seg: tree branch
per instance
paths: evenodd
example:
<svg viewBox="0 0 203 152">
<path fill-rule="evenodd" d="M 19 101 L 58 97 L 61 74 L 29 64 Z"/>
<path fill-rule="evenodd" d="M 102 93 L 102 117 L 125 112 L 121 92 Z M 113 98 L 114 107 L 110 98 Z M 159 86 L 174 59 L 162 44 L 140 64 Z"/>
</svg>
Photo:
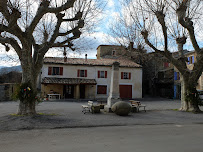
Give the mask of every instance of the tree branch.
<svg viewBox="0 0 203 152">
<path fill-rule="evenodd" d="M 141 32 L 142 35 L 144 39 L 146 44 L 150 46 L 154 51 L 163 55 L 164 53 L 164 51 L 162 51 L 156 48 L 153 44 L 149 42 L 148 37 L 148 31 L 145 30 Z"/>
<path fill-rule="evenodd" d="M 21 54 L 21 48 L 16 40 L 12 38 L 4 38 L 0 37 L 0 43 L 4 45 L 6 43 L 10 44 L 14 49 L 20 58 Z"/>
<path fill-rule="evenodd" d="M 158 21 L 162 27 L 163 34 L 164 36 L 165 50 L 166 51 L 168 51 L 168 41 L 167 28 L 165 22 L 165 18 L 164 20 L 165 16 L 163 13 L 163 9 L 162 11 L 159 11 L 155 12 L 156 18 L 157 16 Z"/>
<path fill-rule="evenodd" d="M 35 28 L 41 19 L 43 15 L 47 13 L 48 5 L 49 7 L 50 2 L 46 0 L 43 0 L 41 3 L 39 8 L 38 9 L 36 14 L 29 27 L 27 28 L 26 33 L 28 33 L 28 35 L 31 35 L 33 32 Z"/>
<path fill-rule="evenodd" d="M 79 30 L 79 28 L 85 27 L 84 26 L 84 20 L 79 20 L 79 22 L 77 26 L 71 30 L 68 31 L 64 33 L 59 33 L 58 37 L 59 36 L 63 36 L 67 35 L 71 33 L 73 33 Z"/>
<path fill-rule="evenodd" d="M 63 21 L 73 21 L 78 20 L 82 18 L 82 14 L 84 13 L 81 12 L 77 12 L 77 14 L 75 15 L 76 16 L 70 19 L 63 19 Z"/>
<path fill-rule="evenodd" d="M 8 28 L 9 27 L 2 24 L 0 24 L 0 33 L 6 31 L 6 32 L 10 32 L 10 29 Z"/>
<path fill-rule="evenodd" d="M 48 7 L 47 12 L 52 13 L 58 13 L 70 8 L 73 7 L 74 3 L 76 0 L 67 0 L 67 2 L 61 6 L 59 7 L 53 8 L 49 8 Z"/>
<path fill-rule="evenodd" d="M 49 42 L 48 43 L 52 45 L 58 36 L 59 34 L 59 29 L 61 24 L 63 20 L 62 18 L 64 17 L 64 14 L 59 13 L 57 16 L 58 20 L 54 31 L 52 36 Z"/>
<path fill-rule="evenodd" d="M 187 5 L 188 0 L 184 0 L 186 1 L 183 1 L 176 11 L 176 13 L 178 16 L 178 21 L 182 26 L 188 30 L 190 37 L 190 39 L 194 48 L 197 53 L 199 53 L 201 50 L 197 42 L 195 35 L 193 23 L 191 20 L 191 18 L 186 17 L 186 11 L 188 6 Z"/>
<path fill-rule="evenodd" d="M 150 46 L 155 52 L 161 54 L 161 55 L 166 57 L 169 61 L 170 62 L 175 66 L 178 68 L 178 69 L 182 74 L 186 72 L 187 67 L 186 66 L 185 61 L 183 61 L 181 62 L 180 60 L 173 58 L 172 54 L 167 50 L 168 51 L 162 51 L 156 48 L 153 44 L 149 42 L 148 37 L 148 31 L 144 30 L 146 31 L 142 31 L 141 33 L 143 36 L 146 44 Z M 184 68 L 179 68 L 179 67 L 183 67 Z"/>
</svg>

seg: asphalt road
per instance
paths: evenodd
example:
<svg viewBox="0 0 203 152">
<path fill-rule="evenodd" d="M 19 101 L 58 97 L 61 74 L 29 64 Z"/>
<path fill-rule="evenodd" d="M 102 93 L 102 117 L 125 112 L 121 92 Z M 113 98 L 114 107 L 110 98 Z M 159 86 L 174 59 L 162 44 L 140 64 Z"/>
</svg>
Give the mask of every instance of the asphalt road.
<svg viewBox="0 0 203 152">
<path fill-rule="evenodd" d="M 203 125 L 199 124 L 179 125 L 174 124 L 172 125 L 142 125 L 106 127 L 80 128 L 54 129 L 27 130 L 23 131 L 16 131 L 0 132 L 0 152 L 203 152 Z"/>
</svg>

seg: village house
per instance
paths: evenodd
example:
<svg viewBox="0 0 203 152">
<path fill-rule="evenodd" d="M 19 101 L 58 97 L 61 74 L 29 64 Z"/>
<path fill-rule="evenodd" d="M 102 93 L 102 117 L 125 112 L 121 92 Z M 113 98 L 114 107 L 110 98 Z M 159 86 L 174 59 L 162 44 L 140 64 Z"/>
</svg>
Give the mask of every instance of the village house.
<svg viewBox="0 0 203 152">
<path fill-rule="evenodd" d="M 179 72 L 175 67 L 174 69 L 174 98 L 181 98 L 181 77 Z M 188 60 L 187 65 L 188 69 L 192 70 L 194 66 L 194 64 L 196 61 L 196 53 L 193 51 L 187 51 L 189 52 L 185 52 L 185 56 L 186 56 Z M 203 72 L 199 79 L 197 83 L 196 89 L 199 90 L 203 90 Z"/>
<path fill-rule="evenodd" d="M 125 99 L 142 98 L 142 67 L 138 64 L 128 59 L 123 57 L 123 53 L 125 53 L 125 49 L 121 46 L 107 45 L 100 45 L 97 49 L 97 59 L 88 59 L 87 56 L 84 58 L 71 58 L 47 57 L 44 59 L 44 63 L 41 74 L 40 78 L 41 82 L 41 91 L 44 97 L 55 98 L 60 98 L 89 99 L 107 99 L 109 94 L 110 87 L 112 76 L 112 66 L 114 62 L 120 62 L 119 71 L 119 82 L 120 98 Z"/>
</svg>

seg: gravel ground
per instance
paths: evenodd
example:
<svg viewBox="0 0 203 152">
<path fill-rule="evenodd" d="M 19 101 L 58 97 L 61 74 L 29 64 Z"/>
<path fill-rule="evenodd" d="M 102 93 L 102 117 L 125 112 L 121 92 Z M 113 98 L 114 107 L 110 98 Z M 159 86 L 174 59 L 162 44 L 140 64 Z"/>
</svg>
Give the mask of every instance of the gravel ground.
<svg viewBox="0 0 203 152">
<path fill-rule="evenodd" d="M 174 109 L 180 108 L 180 100 L 175 100 L 159 98 L 143 98 L 145 99 L 140 99 L 142 103 L 146 105 L 147 112 L 141 111 L 138 113 L 132 113 L 128 116 L 118 116 L 113 113 L 106 113 L 102 111 L 98 114 L 94 114 L 88 113 L 84 114 L 80 111 L 82 111 L 81 104 L 86 104 L 86 101 L 68 100 L 64 100 L 48 102 L 46 101 L 40 104 L 36 107 L 38 113 L 43 113 L 42 115 L 38 115 L 33 117 L 29 116 L 18 116 L 10 115 L 17 111 L 18 106 L 18 102 L 0 102 L 0 131 L 28 130 L 31 129 L 46 129 L 69 128 L 91 127 L 108 126 L 120 126 L 143 125 L 171 124 L 192 124 L 194 123 L 199 124 L 203 124 L 203 114 L 195 114 L 187 112 L 181 112 Z"/>
</svg>

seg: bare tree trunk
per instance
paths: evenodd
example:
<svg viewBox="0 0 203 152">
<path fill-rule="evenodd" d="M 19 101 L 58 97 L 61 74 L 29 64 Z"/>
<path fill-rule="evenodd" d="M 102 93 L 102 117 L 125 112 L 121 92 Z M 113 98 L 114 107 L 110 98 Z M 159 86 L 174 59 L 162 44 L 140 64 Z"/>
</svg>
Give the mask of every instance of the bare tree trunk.
<svg viewBox="0 0 203 152">
<path fill-rule="evenodd" d="M 181 106 L 180 111 L 186 111 L 197 112 L 201 112 L 201 110 L 199 108 L 198 103 L 198 99 L 196 97 L 196 93 L 195 95 L 196 90 L 196 86 L 194 85 L 193 81 L 188 81 L 188 79 L 187 79 L 182 76 L 181 77 L 181 81 L 182 79 L 181 84 Z M 194 89 L 191 89 L 192 88 Z"/>
<path fill-rule="evenodd" d="M 30 102 L 32 101 L 20 101 L 20 103 L 18 109 L 18 115 L 35 115 L 36 113 L 35 105 L 35 101 Z"/>
<path fill-rule="evenodd" d="M 185 82 L 182 75 L 180 76 L 181 78 L 181 106 L 180 111 L 187 111 L 188 109 L 188 104 L 185 100 L 185 94 L 186 90 L 185 92 L 186 89 Z"/>
<path fill-rule="evenodd" d="M 29 65 L 23 64 L 21 61 L 22 70 L 23 68 L 22 84 L 24 83 L 28 83 L 32 86 L 29 87 L 31 88 L 34 95 L 38 95 L 37 94 L 37 78 L 38 74 L 36 74 L 37 72 L 32 70 L 32 63 L 27 64 Z M 36 104 L 36 100 L 35 98 L 36 96 L 34 98 L 30 98 L 23 100 L 20 101 L 18 112 L 19 115 L 34 115 L 36 114 L 36 110 L 35 108 Z M 27 72 L 24 72 L 25 71 Z"/>
</svg>

